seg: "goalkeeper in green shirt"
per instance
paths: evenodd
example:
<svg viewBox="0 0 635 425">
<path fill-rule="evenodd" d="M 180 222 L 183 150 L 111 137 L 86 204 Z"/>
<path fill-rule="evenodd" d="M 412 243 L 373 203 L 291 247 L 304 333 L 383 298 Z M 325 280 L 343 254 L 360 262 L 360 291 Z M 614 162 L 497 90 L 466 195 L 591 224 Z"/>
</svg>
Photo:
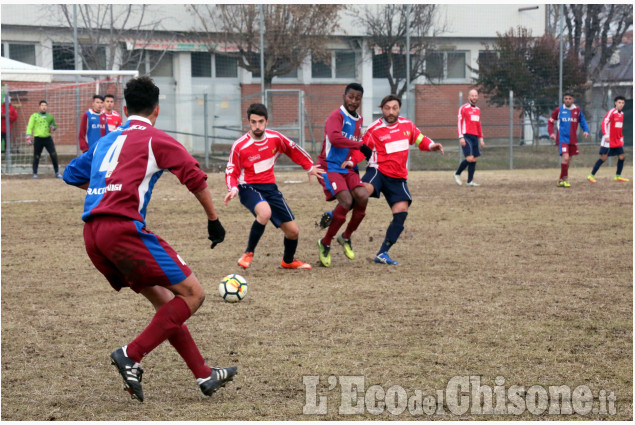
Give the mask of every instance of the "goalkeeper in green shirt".
<svg viewBox="0 0 635 425">
<path fill-rule="evenodd" d="M 50 156 L 56 177 L 61 179 L 63 175 L 59 174 L 58 159 L 51 133 L 58 128 L 52 115 L 47 112 L 48 103 L 42 99 L 39 104 L 39 111 L 32 114 L 27 125 L 26 135 L 27 143 L 34 145 L 33 168 L 33 178 L 38 178 L 37 172 L 41 153 L 45 147 Z"/>
</svg>

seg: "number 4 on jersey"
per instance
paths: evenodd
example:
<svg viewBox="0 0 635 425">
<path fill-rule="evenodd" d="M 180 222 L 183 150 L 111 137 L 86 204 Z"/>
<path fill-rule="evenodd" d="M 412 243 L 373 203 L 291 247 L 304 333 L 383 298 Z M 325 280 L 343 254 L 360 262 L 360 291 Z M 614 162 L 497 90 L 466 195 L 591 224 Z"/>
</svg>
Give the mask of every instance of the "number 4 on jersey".
<svg viewBox="0 0 635 425">
<path fill-rule="evenodd" d="M 108 150 L 103 160 L 99 169 L 99 172 L 103 172 L 106 171 L 106 178 L 110 177 L 114 170 L 118 164 L 118 159 L 124 143 L 128 135 L 120 135 L 113 143 Z"/>
</svg>

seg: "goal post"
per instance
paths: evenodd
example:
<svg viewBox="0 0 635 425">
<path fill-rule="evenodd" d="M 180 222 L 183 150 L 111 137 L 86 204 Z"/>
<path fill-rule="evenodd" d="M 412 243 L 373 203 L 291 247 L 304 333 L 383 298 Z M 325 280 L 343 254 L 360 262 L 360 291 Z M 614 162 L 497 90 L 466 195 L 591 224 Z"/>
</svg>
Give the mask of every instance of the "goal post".
<svg viewBox="0 0 635 425">
<path fill-rule="evenodd" d="M 139 71 L 93 70 L 88 71 L 32 69 L 2 69 L 2 101 L 5 111 L 16 110 L 17 118 L 11 126 L 8 114 L 5 118 L 5 128 L 1 162 L 3 174 L 28 174 L 32 172 L 33 146 L 27 143 L 25 135 L 30 116 L 39 110 L 39 104 L 42 99 L 48 102 L 48 111 L 54 118 L 58 128 L 52 135 L 61 165 L 80 153 L 78 137 L 82 113 L 91 107 L 93 95 L 98 94 L 102 95 L 111 94 L 115 97 L 115 110 L 123 115 L 123 87 L 128 79 L 139 75 Z M 47 151 L 43 150 L 38 168 L 45 174 L 52 168 Z"/>
</svg>

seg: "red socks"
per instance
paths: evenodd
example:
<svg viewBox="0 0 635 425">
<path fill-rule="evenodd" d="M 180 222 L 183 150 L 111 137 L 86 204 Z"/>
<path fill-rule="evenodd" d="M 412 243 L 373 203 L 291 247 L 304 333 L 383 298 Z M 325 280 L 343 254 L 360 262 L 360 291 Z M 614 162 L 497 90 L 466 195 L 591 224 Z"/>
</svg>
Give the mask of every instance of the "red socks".
<svg viewBox="0 0 635 425">
<path fill-rule="evenodd" d="M 333 211 L 333 219 L 328 229 L 326 234 L 322 240 L 322 244 L 330 246 L 333 238 L 337 233 L 340 228 L 345 222 L 348 211 L 340 205 L 338 204 Z"/>
<path fill-rule="evenodd" d="M 569 164 L 567 164 L 561 163 L 561 170 L 560 179 L 566 179 L 568 176 L 568 172 Z"/>
<path fill-rule="evenodd" d="M 362 221 L 364 219 L 365 215 L 366 206 L 361 207 L 355 204 L 353 209 L 352 216 L 345 231 L 343 232 L 342 237 L 349 240 L 353 232 L 357 229 L 359 225 Z"/>
<path fill-rule="evenodd" d="M 179 331 L 184 322 L 192 315 L 186 302 L 180 297 L 176 297 L 161 307 L 155 314 L 152 320 L 143 332 L 128 345 L 127 349 L 127 353 L 130 358 L 136 362 L 141 362 L 142 358 L 167 339 Z"/>
<path fill-rule="evenodd" d="M 211 374 L 211 368 L 205 364 L 205 360 L 203 358 L 186 325 L 184 323 L 177 332 L 170 336 L 168 340 L 170 343 L 184 360 L 189 369 L 190 369 L 196 378 L 208 378 Z"/>
</svg>

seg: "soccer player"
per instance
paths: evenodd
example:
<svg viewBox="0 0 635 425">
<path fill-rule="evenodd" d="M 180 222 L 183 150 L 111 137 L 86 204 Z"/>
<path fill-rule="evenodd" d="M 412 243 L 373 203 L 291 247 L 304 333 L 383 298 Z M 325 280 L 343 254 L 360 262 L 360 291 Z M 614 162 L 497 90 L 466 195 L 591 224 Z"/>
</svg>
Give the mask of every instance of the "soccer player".
<svg viewBox="0 0 635 425">
<path fill-rule="evenodd" d="M 1 122 L 2 120 L 1 127 L 1 152 L 3 153 L 5 152 L 7 136 L 6 126 L 5 107 L 5 103 L 2 103 L 1 110 Z M 10 102 L 9 104 L 9 135 L 12 130 L 14 124 L 17 119 L 18 115 L 16 110 Z M 0 100 L 4 101 L 4 94 Z"/>
<path fill-rule="evenodd" d="M 368 199 L 368 193 L 360 179 L 358 172 L 341 166 L 350 157 L 351 151 L 362 149 L 366 157 L 370 157 L 372 151 L 360 142 L 361 138 L 362 117 L 357 113 L 363 94 L 363 87 L 357 83 L 352 83 L 346 86 L 343 98 L 343 105 L 331 113 L 325 124 L 325 131 L 322 150 L 318 158 L 319 164 L 325 171 L 321 181 L 327 202 L 337 199 L 338 203 L 334 210 L 325 236 L 318 241 L 319 256 L 322 265 L 329 268 L 331 264 L 330 248 L 332 240 L 346 220 L 346 216 L 349 210 L 354 209 L 346 230 L 337 238 L 338 243 L 343 247 L 346 257 L 352 260 L 354 256 L 351 243 L 351 235 L 358 227 L 364 217 Z M 327 227 L 325 223 L 322 227 Z"/>
<path fill-rule="evenodd" d="M 115 101 L 114 95 L 110 94 L 106 94 L 104 97 L 104 102 L 103 104 L 104 108 L 103 112 L 107 119 L 108 127 L 110 132 L 114 131 L 116 128 L 122 124 L 122 119 L 120 114 L 114 109 L 114 105 Z"/>
<path fill-rule="evenodd" d="M 309 176 L 313 175 L 321 179 L 322 169 L 314 166 L 310 155 L 299 146 L 282 134 L 266 128 L 268 123 L 268 112 L 265 105 L 254 103 L 247 110 L 247 118 L 250 130 L 233 144 L 226 170 L 226 181 L 228 192 L 224 199 L 225 205 L 238 195 L 242 204 L 255 216 L 250 232 L 246 249 L 238 261 L 238 265 L 247 270 L 253 259 L 255 249 L 269 221 L 284 233 L 284 253 L 281 266 L 288 269 L 312 269 L 311 265 L 294 258 L 298 243 L 299 229 L 292 211 L 275 183 L 274 166 L 280 154 L 284 153 L 296 163 L 304 168 Z"/>
<path fill-rule="evenodd" d="M 563 97 L 563 104 L 555 109 L 552 113 L 548 123 L 548 130 L 550 137 L 559 147 L 559 151 L 561 158 L 561 173 L 557 187 L 569 188 L 571 186 L 568 180 L 568 169 L 573 155 L 578 155 L 577 138 L 577 134 L 578 122 L 582 126 L 584 138 L 588 138 L 589 130 L 585 117 L 580 108 L 573 103 L 575 99 L 572 93 L 565 93 Z M 554 131 L 554 123 L 557 123 L 557 136 Z"/>
<path fill-rule="evenodd" d="M 460 164 L 454 175 L 454 179 L 457 185 L 462 185 L 460 175 L 466 167 L 468 171 L 467 185 L 475 187 L 480 185 L 473 181 L 477 160 L 480 155 L 479 143 L 481 148 L 485 147 L 481 125 L 480 114 L 480 108 L 476 106 L 479 96 L 478 90 L 472 88 L 468 93 L 468 102 L 459 108 L 458 117 L 458 136 L 465 158 Z"/>
<path fill-rule="evenodd" d="M 161 238 L 146 228 L 145 217 L 154 185 L 165 170 L 172 172 L 194 195 L 202 206 L 207 216 L 209 237 L 212 249 L 224 240 L 225 232 L 216 213 L 206 181 L 207 175 L 199 168 L 199 164 L 178 141 L 154 127 L 159 111 L 159 89 L 147 75 L 129 80 L 124 90 L 126 123 L 113 132 L 96 142 L 92 149 L 71 161 L 64 171 L 64 182 L 87 190 L 82 218 L 84 222 L 84 238 L 87 252 L 94 265 L 117 291 L 128 287 L 147 298 L 157 311 L 146 329 L 130 343 L 113 351 L 110 357 L 123 379 L 126 390 L 141 402 L 144 398 L 141 382 L 143 372 L 140 363 L 145 356 L 166 340 L 176 349 L 194 375 L 202 392 L 208 396 L 231 380 L 237 372 L 237 367 L 211 368 L 205 362 L 184 322 L 199 309 L 205 298 L 203 287 L 182 258 Z"/>
<path fill-rule="evenodd" d="M 52 132 L 58 129 L 54 118 L 47 110 L 48 105 L 45 100 L 41 100 L 39 104 L 39 111 L 32 114 L 29 120 L 26 131 L 26 139 L 28 144 L 32 143 L 34 147 L 33 160 L 33 178 L 38 178 L 38 169 L 41 153 L 45 147 L 50 156 L 56 178 L 63 178 L 59 171 L 58 158 L 52 136 Z"/>
<path fill-rule="evenodd" d="M 627 182 L 630 180 L 621 176 L 624 163 L 625 156 L 623 147 L 624 143 L 623 130 L 623 123 L 624 115 L 623 110 L 626 100 L 624 96 L 616 96 L 614 100 L 614 108 L 608 111 L 602 122 L 602 129 L 603 135 L 599 152 L 600 158 L 595 164 L 591 173 L 586 178 L 592 183 L 596 183 L 595 175 L 599 169 L 609 156 L 618 156 L 617 171 L 614 181 L 623 182 Z"/>
<path fill-rule="evenodd" d="M 87 110 L 82 116 L 80 125 L 79 136 L 79 142 L 80 150 L 84 153 L 90 149 L 94 144 L 99 139 L 110 132 L 106 116 L 101 113 L 103 107 L 104 97 L 96 94 L 93 98 L 91 109 Z"/>
<path fill-rule="evenodd" d="M 383 194 L 392 211 L 393 218 L 386 232 L 385 238 L 373 262 L 391 265 L 399 264 L 388 255 L 389 249 L 395 244 L 404 228 L 404 225 L 412 199 L 407 184 L 407 164 L 410 145 L 416 145 L 421 151 L 438 151 L 444 154 L 442 145 L 433 141 L 422 134 L 420 130 L 409 120 L 399 116 L 401 104 L 400 98 L 393 94 L 383 97 L 380 105 L 383 117 L 373 123 L 365 133 L 362 140 L 373 152 L 362 180 L 370 196 L 378 198 Z M 359 150 L 354 152 L 350 165 L 356 164 L 364 157 Z"/>
</svg>

